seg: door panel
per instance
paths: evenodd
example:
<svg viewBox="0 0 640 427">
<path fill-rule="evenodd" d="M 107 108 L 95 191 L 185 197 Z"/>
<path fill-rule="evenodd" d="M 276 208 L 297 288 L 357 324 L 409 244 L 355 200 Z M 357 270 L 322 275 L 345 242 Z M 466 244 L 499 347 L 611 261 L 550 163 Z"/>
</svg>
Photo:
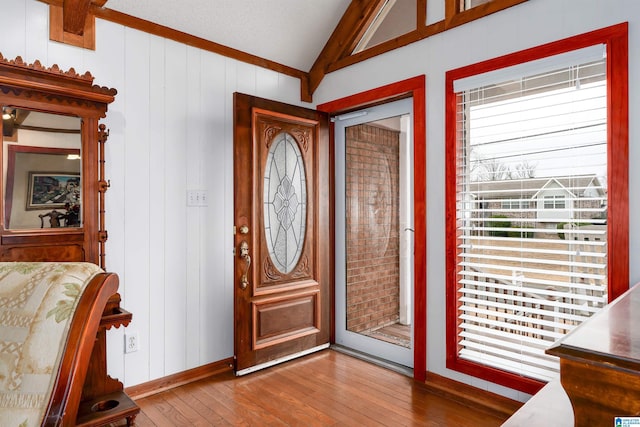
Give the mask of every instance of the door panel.
<svg viewBox="0 0 640 427">
<path fill-rule="evenodd" d="M 253 340 L 254 349 L 260 349 L 279 344 L 286 341 L 312 334 L 317 334 L 320 330 L 320 299 L 318 290 L 312 289 L 307 292 L 281 297 L 265 298 L 253 304 L 253 318 L 255 323 L 254 327 Z"/>
<path fill-rule="evenodd" d="M 236 253 L 235 274 L 235 337 L 236 371 L 241 374 L 252 370 L 256 367 L 328 344 L 330 321 L 331 260 L 329 180 L 329 146 L 326 115 L 310 110 L 240 94 L 235 94 L 234 182 L 235 194 Z"/>
</svg>

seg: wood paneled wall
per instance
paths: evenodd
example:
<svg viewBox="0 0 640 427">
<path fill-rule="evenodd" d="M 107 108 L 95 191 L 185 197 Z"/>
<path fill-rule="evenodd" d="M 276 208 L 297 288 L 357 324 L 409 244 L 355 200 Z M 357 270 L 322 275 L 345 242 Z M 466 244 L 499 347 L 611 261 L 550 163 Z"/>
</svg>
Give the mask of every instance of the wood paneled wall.
<svg viewBox="0 0 640 427">
<path fill-rule="evenodd" d="M 107 177 L 112 182 L 106 198 L 108 240 L 105 266 L 120 276 L 123 306 L 135 316 L 128 330 L 139 332 L 140 351 L 124 355 L 124 329 L 108 331 L 108 361 L 110 374 L 130 386 L 231 357 L 233 353 L 233 269 L 232 255 L 233 173 L 233 137 L 232 94 L 236 91 L 299 105 L 300 87 L 297 79 L 100 20 L 96 22 L 96 52 L 49 41 L 48 26 L 49 12 L 46 4 L 32 0 L 15 0 L 0 4 L 0 27 L 7 36 L 0 38 L 0 51 L 5 57 L 14 58 L 19 55 L 29 62 L 40 60 L 46 67 L 56 63 L 65 70 L 72 67 L 79 72 L 91 71 L 97 84 L 116 88 L 119 92 L 104 121 L 111 132 L 106 146 Z M 206 190 L 209 200 L 208 207 L 187 207 L 187 190 Z"/>
<path fill-rule="evenodd" d="M 140 351 L 123 355 L 123 330 L 109 331 L 109 371 L 130 386 L 229 357 L 233 353 L 232 222 L 232 92 L 238 91 L 299 105 L 299 80 L 129 29 L 97 19 L 95 53 L 49 41 L 47 4 L 32 0 L 13 0 L 0 3 L 0 51 L 6 57 L 22 56 L 28 61 L 39 59 L 45 64 L 92 72 L 98 84 L 117 88 L 119 92 L 109 110 L 106 122 L 112 133 L 107 144 L 107 174 L 112 184 L 107 194 L 107 268 L 120 274 L 124 306 L 135 314 L 130 329 L 140 333 Z M 419 75 L 426 75 L 427 183 L 427 226 L 428 366 L 429 371 L 517 399 L 524 399 L 528 396 L 445 369 L 444 258 L 444 74 L 447 70 L 629 20 L 631 30 L 640 25 L 640 6 L 636 0 L 533 0 L 327 75 L 315 92 L 314 102 L 323 103 Z M 629 168 L 630 212 L 640 211 L 640 168 Z M 640 31 L 630 31 L 629 76 L 637 75 L 640 68 Z M 210 205 L 206 208 L 186 208 L 186 189 L 207 189 Z M 630 114 L 640 110 L 640 85 L 630 80 L 629 89 Z M 633 222 L 630 226 L 630 254 L 640 253 L 640 226 Z M 631 262 L 630 283 L 640 282 L 640 264 Z M 428 14 L 443 15 L 443 4 L 429 0 Z M 632 119 L 629 130 L 631 143 L 640 136 L 640 126 Z M 640 159 L 640 145 L 630 143 L 629 159 Z"/>
</svg>

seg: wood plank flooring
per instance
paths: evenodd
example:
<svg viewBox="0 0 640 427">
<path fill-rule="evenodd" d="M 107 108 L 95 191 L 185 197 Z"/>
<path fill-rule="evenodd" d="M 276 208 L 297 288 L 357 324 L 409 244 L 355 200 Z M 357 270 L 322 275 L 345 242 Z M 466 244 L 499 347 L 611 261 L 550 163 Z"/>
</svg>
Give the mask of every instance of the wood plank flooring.
<svg viewBox="0 0 640 427">
<path fill-rule="evenodd" d="M 138 427 L 158 426 L 386 426 L 461 426 L 488 427 L 499 426 L 505 419 L 463 405 L 430 392 L 426 386 L 406 376 L 332 350 L 327 350 L 241 377 L 236 377 L 229 372 L 138 400 L 142 413 L 135 419 Z"/>
</svg>

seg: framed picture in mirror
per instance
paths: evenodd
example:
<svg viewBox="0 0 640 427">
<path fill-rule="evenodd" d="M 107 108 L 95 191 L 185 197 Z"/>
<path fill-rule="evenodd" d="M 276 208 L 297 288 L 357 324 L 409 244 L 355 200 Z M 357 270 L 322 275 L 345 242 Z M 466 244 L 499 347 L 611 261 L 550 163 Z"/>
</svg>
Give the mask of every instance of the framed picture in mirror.
<svg viewBox="0 0 640 427">
<path fill-rule="evenodd" d="M 67 206 L 79 204 L 80 200 L 80 173 L 51 172 L 40 172 L 30 171 L 28 179 L 28 185 L 27 210 L 57 208 L 63 208 Z"/>
</svg>

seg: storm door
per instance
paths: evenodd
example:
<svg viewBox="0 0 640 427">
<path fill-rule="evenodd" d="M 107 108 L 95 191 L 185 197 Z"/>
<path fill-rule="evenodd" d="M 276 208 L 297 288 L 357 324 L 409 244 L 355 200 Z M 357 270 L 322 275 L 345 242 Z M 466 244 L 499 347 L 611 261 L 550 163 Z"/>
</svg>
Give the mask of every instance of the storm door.
<svg viewBox="0 0 640 427">
<path fill-rule="evenodd" d="M 343 346 L 407 368 L 413 368 L 413 270 L 414 237 L 413 216 L 413 173 L 412 98 L 402 100 L 335 117 L 336 166 L 336 343 Z"/>
</svg>

